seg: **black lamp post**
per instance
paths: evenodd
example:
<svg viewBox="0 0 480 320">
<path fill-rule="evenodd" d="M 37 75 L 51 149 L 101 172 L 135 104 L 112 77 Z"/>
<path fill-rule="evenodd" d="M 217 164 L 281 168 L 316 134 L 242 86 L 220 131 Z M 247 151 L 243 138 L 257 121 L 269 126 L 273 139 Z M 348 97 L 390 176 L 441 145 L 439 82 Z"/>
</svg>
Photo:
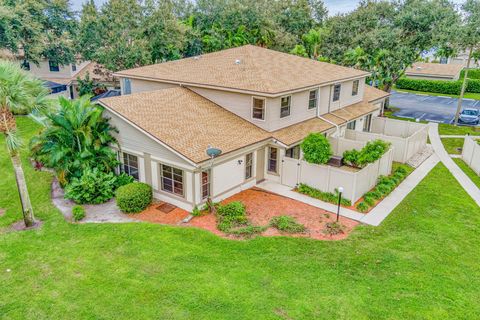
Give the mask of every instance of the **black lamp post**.
<svg viewBox="0 0 480 320">
<path fill-rule="evenodd" d="M 207 156 L 209 156 L 211 160 L 210 162 L 208 175 L 208 177 L 211 183 L 212 180 L 212 169 L 214 161 L 215 158 L 219 156 L 222 152 L 220 149 L 209 146 L 206 151 Z M 213 204 L 213 203 L 211 199 L 211 191 L 209 188 L 208 193 L 207 203 L 209 208 L 210 213 L 214 211 Z"/>
<path fill-rule="evenodd" d="M 336 219 L 337 223 L 339 221 L 340 211 L 341 199 L 342 199 L 343 187 L 339 187 L 338 190 L 339 193 L 338 200 L 337 214 Z"/>
</svg>

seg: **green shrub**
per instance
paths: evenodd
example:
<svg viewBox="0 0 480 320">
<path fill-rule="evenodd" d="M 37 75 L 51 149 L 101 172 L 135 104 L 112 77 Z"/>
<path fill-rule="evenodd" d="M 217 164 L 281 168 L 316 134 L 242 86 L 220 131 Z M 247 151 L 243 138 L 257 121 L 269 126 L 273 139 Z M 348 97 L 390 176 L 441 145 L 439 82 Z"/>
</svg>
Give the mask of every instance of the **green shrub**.
<svg viewBox="0 0 480 320">
<path fill-rule="evenodd" d="M 114 196 L 116 180 L 115 176 L 112 172 L 108 173 L 104 173 L 97 168 L 92 169 L 90 168 L 86 168 L 80 178 L 74 178 L 65 186 L 65 198 L 70 199 L 79 204 L 98 204 L 106 202 Z"/>
<path fill-rule="evenodd" d="M 343 162 L 348 165 L 360 168 L 362 168 L 369 164 L 374 162 L 381 158 L 385 152 L 389 149 L 390 143 L 377 139 L 378 140 L 369 141 L 360 151 L 355 149 L 351 150 L 348 150 L 343 153 Z"/>
<path fill-rule="evenodd" d="M 283 231 L 289 233 L 301 233 L 305 231 L 305 226 L 297 222 L 293 217 L 287 215 L 283 215 L 281 216 L 277 216 L 273 217 L 270 221 L 270 226 L 271 226 L 281 231 Z"/>
<path fill-rule="evenodd" d="M 339 196 L 337 189 L 335 193 L 325 192 L 319 190 L 302 183 L 301 182 L 297 188 L 298 192 L 323 201 L 335 204 L 339 203 L 338 202 L 338 194 Z M 341 205 L 346 206 L 351 206 L 351 202 L 350 200 L 343 197 L 342 197 L 341 201 Z"/>
<path fill-rule="evenodd" d="M 145 210 L 152 201 L 152 188 L 147 184 L 139 182 L 135 182 L 122 186 L 117 190 L 116 195 L 116 202 L 118 206 L 122 212 L 131 213 L 137 213 Z"/>
<path fill-rule="evenodd" d="M 72 214 L 74 221 L 78 221 L 82 220 L 85 216 L 85 209 L 80 205 L 74 205 L 72 208 Z"/>
<path fill-rule="evenodd" d="M 192 216 L 197 217 L 202 215 L 202 211 L 197 207 L 199 206 L 195 206 L 192 211 L 192 213 L 191 211 Z"/>
<path fill-rule="evenodd" d="M 240 201 L 235 201 L 225 205 L 218 205 L 217 212 L 217 228 L 222 231 L 226 233 L 230 233 L 231 229 L 242 226 L 248 226 L 248 220 L 246 216 L 246 211 L 245 206 Z"/>
<path fill-rule="evenodd" d="M 398 89 L 402 89 L 445 94 L 458 95 L 460 94 L 462 84 L 462 80 L 449 81 L 443 80 L 428 80 L 418 79 L 402 78 L 396 81 L 396 86 Z M 467 83 L 466 92 L 476 93 L 480 93 L 480 80 L 476 79 L 469 79 Z"/>
<path fill-rule="evenodd" d="M 319 164 L 324 164 L 328 162 L 332 154 L 331 146 L 327 138 L 323 134 L 319 133 L 310 133 L 304 140 L 301 145 L 301 148 L 303 152 L 303 157 L 308 163 Z"/>
<path fill-rule="evenodd" d="M 358 203 L 356 207 L 357 210 L 361 212 L 367 212 L 369 210 L 369 206 L 366 202 L 362 201 L 363 202 Z"/>
<path fill-rule="evenodd" d="M 259 226 L 247 225 L 249 226 L 238 228 L 239 229 L 230 230 L 229 233 L 238 236 L 244 236 L 248 237 L 261 233 L 267 229 L 267 227 L 263 226 Z"/>
<path fill-rule="evenodd" d="M 467 77 L 469 78 L 467 79 L 480 79 L 480 69 L 469 69 Z M 465 70 L 466 69 L 463 69 L 460 74 L 460 78 L 458 79 L 462 80 L 464 76 Z"/>
<path fill-rule="evenodd" d="M 344 233 L 345 228 L 344 224 L 343 226 L 340 222 L 333 221 L 335 222 L 330 222 L 326 223 L 324 231 L 324 233 L 332 236 L 335 235 L 342 233 Z"/>
<path fill-rule="evenodd" d="M 373 197 L 366 195 L 364 195 L 363 199 L 363 203 L 364 202 L 369 206 L 373 206 L 375 203 L 375 199 Z"/>
<path fill-rule="evenodd" d="M 123 172 L 122 173 L 116 176 L 115 186 L 117 190 L 120 187 L 131 183 L 134 182 L 134 178 L 131 176 Z"/>
</svg>

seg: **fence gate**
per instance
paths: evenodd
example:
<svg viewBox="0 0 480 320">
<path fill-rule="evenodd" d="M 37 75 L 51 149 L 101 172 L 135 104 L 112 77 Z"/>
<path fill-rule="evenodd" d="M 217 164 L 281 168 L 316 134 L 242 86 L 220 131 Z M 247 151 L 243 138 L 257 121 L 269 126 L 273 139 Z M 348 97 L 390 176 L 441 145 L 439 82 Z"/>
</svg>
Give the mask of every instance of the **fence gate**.
<svg viewBox="0 0 480 320">
<path fill-rule="evenodd" d="M 285 185 L 289 186 L 293 188 L 294 187 L 298 184 L 299 180 L 300 168 L 300 160 L 295 159 L 287 157 L 284 157 L 282 161 L 282 168 L 281 183 Z"/>
</svg>

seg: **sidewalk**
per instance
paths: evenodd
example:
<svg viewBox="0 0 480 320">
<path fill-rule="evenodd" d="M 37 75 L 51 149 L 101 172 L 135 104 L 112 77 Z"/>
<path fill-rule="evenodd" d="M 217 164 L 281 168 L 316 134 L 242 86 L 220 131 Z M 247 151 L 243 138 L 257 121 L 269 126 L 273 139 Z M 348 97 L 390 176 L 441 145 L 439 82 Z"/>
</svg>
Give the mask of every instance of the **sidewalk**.
<svg viewBox="0 0 480 320">
<path fill-rule="evenodd" d="M 441 135 L 438 137 L 443 138 L 464 138 L 467 136 L 465 135 Z M 471 135 L 468 137 L 470 137 L 474 139 L 480 139 L 480 136 Z"/>
<path fill-rule="evenodd" d="M 438 123 L 429 123 L 429 134 L 430 140 L 435 152 L 442 162 L 452 174 L 455 178 L 465 190 L 473 199 L 480 207 L 480 190 L 460 168 L 459 168 L 446 151 L 440 139 L 438 132 Z"/>
</svg>

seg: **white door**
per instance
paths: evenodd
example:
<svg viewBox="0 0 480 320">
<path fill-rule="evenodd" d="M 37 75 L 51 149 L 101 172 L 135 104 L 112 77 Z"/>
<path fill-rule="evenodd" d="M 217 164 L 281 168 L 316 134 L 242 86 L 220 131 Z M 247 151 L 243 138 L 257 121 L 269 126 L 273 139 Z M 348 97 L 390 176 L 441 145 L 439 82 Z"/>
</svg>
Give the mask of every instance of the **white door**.
<svg viewBox="0 0 480 320">
<path fill-rule="evenodd" d="M 284 157 L 282 161 L 282 174 L 281 178 L 282 184 L 292 187 L 292 188 L 297 186 L 299 177 L 300 164 L 300 160 L 295 159 L 287 157 Z"/>
</svg>

